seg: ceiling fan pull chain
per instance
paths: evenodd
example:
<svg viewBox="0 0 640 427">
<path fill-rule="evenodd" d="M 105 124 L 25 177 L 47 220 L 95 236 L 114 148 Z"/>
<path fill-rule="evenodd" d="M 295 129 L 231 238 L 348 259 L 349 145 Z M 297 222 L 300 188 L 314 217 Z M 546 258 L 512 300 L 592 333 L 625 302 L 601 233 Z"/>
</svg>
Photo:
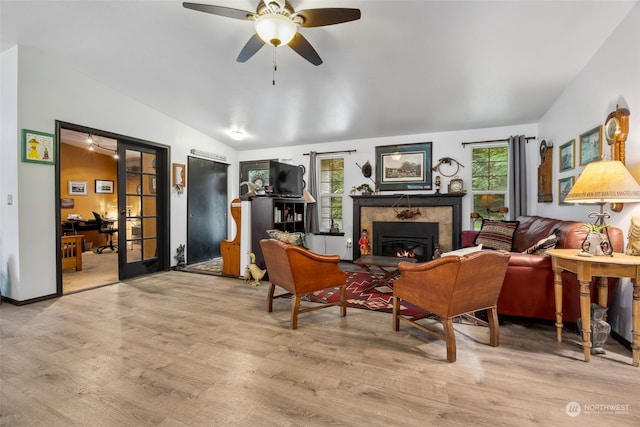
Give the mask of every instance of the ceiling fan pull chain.
<svg viewBox="0 0 640 427">
<path fill-rule="evenodd" d="M 273 74 L 272 85 L 275 86 L 275 74 L 277 70 L 276 53 L 277 48 L 275 47 L 273 47 Z"/>
</svg>

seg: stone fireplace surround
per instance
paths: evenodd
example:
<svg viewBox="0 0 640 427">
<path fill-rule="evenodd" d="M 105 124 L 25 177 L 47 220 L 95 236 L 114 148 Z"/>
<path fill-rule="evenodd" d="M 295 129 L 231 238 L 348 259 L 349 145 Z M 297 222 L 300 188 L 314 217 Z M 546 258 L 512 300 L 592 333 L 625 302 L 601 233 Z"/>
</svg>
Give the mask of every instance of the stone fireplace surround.
<svg viewBox="0 0 640 427">
<path fill-rule="evenodd" d="M 352 196 L 353 201 L 353 235 L 356 242 L 359 238 L 361 229 L 366 228 L 369 233 L 370 246 L 374 242 L 373 221 L 422 222 L 438 222 L 439 246 L 441 253 L 461 248 L 462 214 L 462 195 L 438 194 L 410 194 L 408 198 L 403 194 L 393 194 L 391 195 Z M 395 218 L 397 211 L 409 208 L 414 209 L 419 209 L 420 214 L 411 219 L 403 220 Z M 356 260 L 361 256 L 359 246 L 355 244 L 353 250 L 353 256 Z"/>
</svg>

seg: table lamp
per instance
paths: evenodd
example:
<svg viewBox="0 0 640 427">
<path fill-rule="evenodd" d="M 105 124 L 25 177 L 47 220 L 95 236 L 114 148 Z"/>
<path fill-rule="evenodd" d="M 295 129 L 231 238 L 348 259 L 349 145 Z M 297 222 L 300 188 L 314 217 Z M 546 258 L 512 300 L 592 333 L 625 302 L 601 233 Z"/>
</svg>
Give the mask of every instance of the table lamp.
<svg viewBox="0 0 640 427">
<path fill-rule="evenodd" d="M 608 255 L 612 255 L 612 250 L 606 225 L 605 218 L 610 218 L 610 213 L 604 211 L 604 204 L 609 203 L 625 203 L 640 202 L 640 186 L 621 161 L 613 160 L 603 160 L 588 164 L 565 198 L 565 202 L 577 203 L 596 204 L 600 206 L 599 212 L 591 212 L 588 216 L 596 219 L 593 225 L 603 228 L 607 239 L 603 243 L 603 252 Z"/>
</svg>

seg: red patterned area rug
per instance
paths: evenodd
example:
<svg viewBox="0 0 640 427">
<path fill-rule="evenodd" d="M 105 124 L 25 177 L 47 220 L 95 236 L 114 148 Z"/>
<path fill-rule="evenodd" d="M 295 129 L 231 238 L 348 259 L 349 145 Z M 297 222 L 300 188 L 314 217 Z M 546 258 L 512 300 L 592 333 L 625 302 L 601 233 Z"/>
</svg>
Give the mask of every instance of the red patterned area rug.
<svg viewBox="0 0 640 427">
<path fill-rule="evenodd" d="M 378 286 L 368 290 L 371 286 L 372 282 L 372 278 L 369 273 L 363 272 L 347 272 L 347 280 L 346 295 L 348 307 L 386 312 L 391 313 L 393 305 L 392 297 L 394 292 L 391 287 L 386 285 Z M 330 302 L 338 301 L 340 296 L 338 287 L 313 293 L 313 294 Z M 401 305 L 401 314 L 408 316 L 414 316 L 426 314 L 426 311 L 403 301 Z M 312 301 L 313 297 L 306 297 L 307 300 Z"/>
</svg>

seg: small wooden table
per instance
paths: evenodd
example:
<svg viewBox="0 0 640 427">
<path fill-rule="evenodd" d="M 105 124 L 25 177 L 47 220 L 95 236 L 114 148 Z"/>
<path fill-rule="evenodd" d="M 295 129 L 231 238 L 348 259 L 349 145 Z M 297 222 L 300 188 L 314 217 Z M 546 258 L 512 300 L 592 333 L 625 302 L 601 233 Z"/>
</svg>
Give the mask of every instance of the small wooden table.
<svg viewBox="0 0 640 427">
<path fill-rule="evenodd" d="M 613 256 L 580 256 L 580 249 L 552 249 L 545 252 L 552 257 L 552 264 L 554 272 L 554 284 L 556 317 L 557 341 L 562 343 L 562 282 L 561 275 L 562 271 L 568 271 L 576 274 L 580 285 L 580 306 L 582 322 L 582 335 L 585 362 L 590 362 L 591 337 L 590 298 L 590 283 L 593 277 L 599 277 L 598 292 L 599 305 L 606 307 L 607 303 L 608 283 L 606 278 L 611 277 L 621 278 L 630 277 L 633 285 L 632 318 L 632 365 L 637 368 L 640 364 L 640 257 L 627 255 L 620 253 L 613 253 Z"/>
<path fill-rule="evenodd" d="M 417 262 L 415 258 L 408 258 L 370 255 L 366 255 L 354 261 L 354 263 L 364 269 L 373 277 L 372 285 L 363 291 L 367 291 L 377 286 L 382 285 L 390 286 L 390 281 L 399 275 L 398 264 L 403 261 L 414 263 Z"/>
</svg>

